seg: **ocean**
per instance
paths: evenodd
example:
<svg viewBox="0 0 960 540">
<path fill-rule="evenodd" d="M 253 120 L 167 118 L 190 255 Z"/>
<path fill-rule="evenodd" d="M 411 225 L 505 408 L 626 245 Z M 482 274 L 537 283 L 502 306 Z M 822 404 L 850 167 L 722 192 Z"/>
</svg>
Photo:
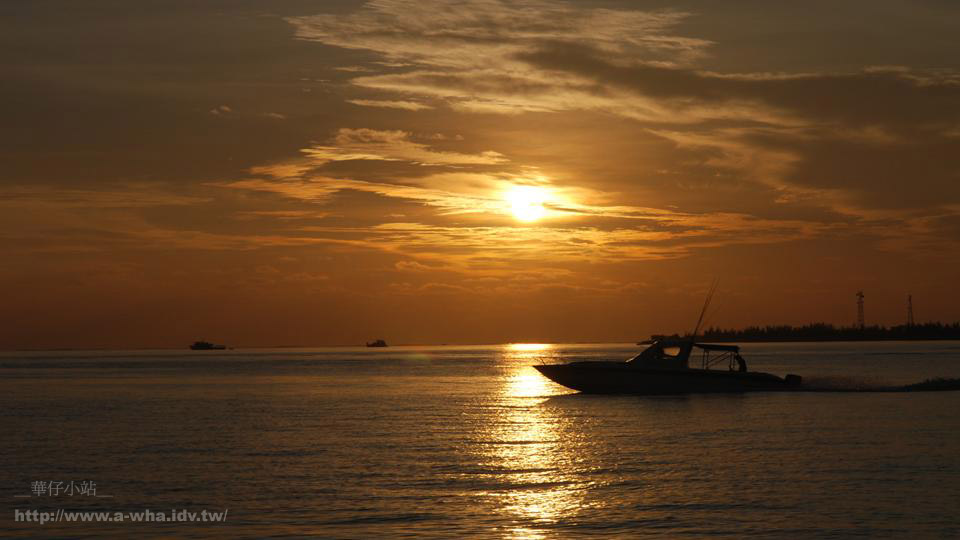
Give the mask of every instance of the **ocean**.
<svg viewBox="0 0 960 540">
<path fill-rule="evenodd" d="M 542 362 L 628 358 L 641 349 L 629 343 L 362 348 L 0 352 L 0 412 L 3 432 L 0 537 L 296 537 L 569 538 L 574 537 L 945 538 L 960 537 L 960 392 L 816 392 L 644 397 L 580 395 L 546 380 L 530 366 Z M 802 376 L 839 389 L 915 383 L 931 377 L 960 377 L 960 342 L 746 344 L 743 351 L 751 370 Z"/>
</svg>

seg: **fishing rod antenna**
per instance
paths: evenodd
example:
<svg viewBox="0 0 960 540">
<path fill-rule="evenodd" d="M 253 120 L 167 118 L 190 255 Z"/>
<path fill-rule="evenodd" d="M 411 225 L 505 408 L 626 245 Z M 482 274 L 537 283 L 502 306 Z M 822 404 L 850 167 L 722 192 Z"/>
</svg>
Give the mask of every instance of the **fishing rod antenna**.
<svg viewBox="0 0 960 540">
<path fill-rule="evenodd" d="M 691 342 L 695 341 L 698 332 L 717 288 L 719 282 L 719 278 L 715 277 L 712 282 L 711 286 L 709 290 L 695 327 L 691 335 Z"/>
</svg>

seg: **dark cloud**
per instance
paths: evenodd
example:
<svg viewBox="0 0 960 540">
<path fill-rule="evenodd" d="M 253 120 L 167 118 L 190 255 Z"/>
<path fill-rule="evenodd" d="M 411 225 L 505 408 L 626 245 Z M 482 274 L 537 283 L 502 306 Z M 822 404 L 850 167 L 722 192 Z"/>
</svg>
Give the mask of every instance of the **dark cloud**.
<svg viewBox="0 0 960 540">
<path fill-rule="evenodd" d="M 105 181 L 143 179 L 186 181 L 239 174 L 247 167 L 296 153 L 306 139 L 337 127 L 329 112 L 342 101 L 333 83 L 317 82 L 328 78 L 330 50 L 291 39 L 292 29 L 279 17 L 302 12 L 307 3 L 227 2 L 145 2 L 134 5 L 124 2 L 40 2 L 5 2 L 0 20 L 0 62 L 5 66 L 4 83 L 0 89 L 0 108 L 5 120 L 0 128 L 0 142 L 6 150 L 0 181 L 87 184 Z M 232 109 L 229 115 L 208 114 L 222 106 Z M 346 51 L 335 56 L 350 57 Z"/>
<path fill-rule="evenodd" d="M 960 141 L 931 136 L 928 140 L 911 138 L 900 143 L 877 143 L 827 139 L 792 143 L 788 146 L 803 157 L 785 179 L 793 185 L 824 190 L 845 190 L 851 193 L 847 203 L 861 207 L 883 209 L 927 209 L 960 203 L 960 166 L 949 157 L 960 153 Z"/>
<path fill-rule="evenodd" d="M 757 75 L 727 75 L 649 65 L 617 65 L 597 52 L 576 44 L 560 43 L 516 56 L 542 69 L 574 74 L 602 84 L 630 89 L 643 96 L 673 103 L 678 109 L 700 108 L 704 117 L 720 116 L 726 108 L 733 111 L 731 120 L 711 126 L 705 118 L 699 127 L 677 129 L 677 140 L 684 141 L 684 131 L 701 146 L 723 148 L 733 134 L 747 154 L 752 146 L 793 154 L 797 162 L 780 179 L 796 187 L 849 192 L 844 204 L 874 208 L 911 208 L 960 202 L 960 167 L 950 158 L 960 152 L 960 140 L 955 129 L 960 120 L 960 76 L 953 73 L 919 73 L 906 70 L 874 70 L 851 74 Z"/>
<path fill-rule="evenodd" d="M 603 84 L 624 87 L 653 98 L 678 101 L 695 100 L 697 104 L 721 105 L 742 102 L 760 103 L 797 114 L 801 122 L 814 126 L 837 123 L 841 125 L 864 126 L 884 125 L 902 128 L 952 126 L 960 117 L 960 73 L 912 73 L 908 70 L 872 70 L 851 74 L 719 74 L 681 68 L 673 68 L 639 64 L 627 65 L 614 63 L 603 53 L 575 43 L 555 43 L 539 47 L 536 51 L 517 53 L 517 58 L 543 69 L 575 74 Z"/>
</svg>

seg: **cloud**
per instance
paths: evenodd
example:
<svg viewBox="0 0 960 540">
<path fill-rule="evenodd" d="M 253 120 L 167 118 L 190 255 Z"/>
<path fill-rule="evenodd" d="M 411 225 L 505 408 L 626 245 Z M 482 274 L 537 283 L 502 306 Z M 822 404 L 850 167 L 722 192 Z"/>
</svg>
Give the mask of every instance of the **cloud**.
<svg viewBox="0 0 960 540">
<path fill-rule="evenodd" d="M 338 71 L 346 72 L 351 73 L 366 72 L 370 69 L 362 66 L 340 66 L 340 67 L 333 68 Z"/>
<path fill-rule="evenodd" d="M 250 174 L 258 176 L 265 176 L 280 179 L 284 178 L 299 177 L 313 169 L 315 165 L 301 158 L 297 160 L 288 161 L 272 164 L 253 167 L 248 170 Z"/>
<path fill-rule="evenodd" d="M 385 223 L 375 227 L 353 228 L 313 226 L 303 227 L 302 231 L 320 238 L 347 238 L 350 244 L 430 261 L 473 275 L 510 273 L 519 263 L 538 264 L 548 260 L 555 264 L 584 263 L 597 264 L 628 261 L 673 259 L 687 256 L 695 249 L 743 244 L 775 243 L 813 237 L 818 226 L 807 223 L 772 222 L 734 215 L 717 215 L 682 223 L 683 230 L 666 231 L 648 227 L 617 228 L 608 230 L 591 227 L 524 227 L 502 226 L 483 227 L 430 225 L 422 223 Z"/>
<path fill-rule="evenodd" d="M 392 182 L 379 182 L 318 176 L 294 177 L 275 176 L 270 180 L 253 178 L 235 181 L 211 183 L 215 186 L 280 194 L 290 198 L 317 203 L 330 202 L 334 195 L 342 191 L 352 191 L 376 194 L 390 199 L 412 201 L 440 209 L 440 215 L 452 216 L 472 214 L 502 217 L 512 215 L 511 204 L 506 198 L 506 194 L 517 185 L 539 186 L 544 192 L 545 219 L 566 217 L 573 218 L 597 217 L 626 220 L 668 220 L 679 214 L 675 211 L 644 207 L 601 203 L 609 196 L 589 189 L 555 186 L 543 178 L 502 173 L 444 172 L 413 178 L 400 178 Z"/>
<path fill-rule="evenodd" d="M 385 130 L 340 128 L 335 137 L 333 146 L 316 146 L 302 151 L 314 164 L 319 165 L 333 161 L 368 160 L 395 161 L 407 161 L 422 165 L 484 165 L 504 163 L 508 160 L 500 153 L 493 151 L 485 151 L 478 154 L 466 154 L 454 152 L 446 152 L 433 150 L 427 145 L 410 140 L 411 133 L 399 130 Z"/>
<path fill-rule="evenodd" d="M 919 70 L 904 66 L 864 65 L 860 70 L 838 73 L 812 71 L 724 73 L 709 69 L 713 42 L 679 34 L 680 25 L 695 15 L 671 10 L 605 9 L 538 0 L 511 3 L 489 0 L 455 2 L 380 0 L 346 15 L 323 15 L 289 18 L 299 39 L 377 54 L 390 68 L 372 63 L 350 81 L 354 86 L 391 95 L 428 99 L 462 113 L 500 114 L 598 112 L 623 116 L 676 144 L 676 161 L 700 162 L 734 179 L 774 188 L 777 204 L 817 205 L 834 212 L 868 218 L 871 211 L 881 209 L 907 210 L 960 202 L 960 173 L 952 158 L 960 149 L 960 74 L 954 70 Z"/>
<path fill-rule="evenodd" d="M 950 135 L 960 120 L 960 75 L 952 72 L 919 73 L 905 69 L 867 69 L 854 74 L 717 74 L 685 68 L 644 65 L 623 65 L 601 57 L 601 52 L 578 45 L 552 45 L 534 53 L 524 53 L 521 58 L 541 68 L 583 78 L 666 104 L 690 118 L 700 117 L 696 125 L 668 131 L 658 127 L 651 130 L 684 146 L 719 150 L 721 158 L 711 158 L 714 163 L 785 191 L 785 200 L 819 198 L 821 202 L 841 211 L 861 214 L 871 208 L 915 208 L 960 202 L 960 170 L 948 157 L 960 151 L 960 142 Z M 726 119 L 726 125 L 707 121 Z"/>
<path fill-rule="evenodd" d="M 432 109 L 433 107 L 418 102 L 395 100 L 380 100 L 358 99 L 346 100 L 349 103 L 361 106 L 400 109 L 414 111 Z"/>
<path fill-rule="evenodd" d="M 893 126 L 898 127 L 952 125 L 960 116 L 960 74 L 949 72 L 920 73 L 911 71 L 866 69 L 856 73 L 754 74 L 721 74 L 695 69 L 688 66 L 667 66 L 639 63 L 625 64 L 604 56 L 604 52 L 582 44 L 555 43 L 545 44 L 535 51 L 520 53 L 518 58 L 539 68 L 585 79 L 595 83 L 631 91 L 646 98 L 673 102 L 677 109 L 700 110 L 705 116 L 711 107 L 732 110 L 728 117 L 764 121 L 777 125 L 817 127 L 860 127 Z"/>
<path fill-rule="evenodd" d="M 398 271 L 407 272 L 428 272 L 437 270 L 437 267 L 426 265 L 416 261 L 408 260 L 402 260 L 395 263 L 395 267 Z"/>
<path fill-rule="evenodd" d="M 71 189 L 46 186 L 11 186 L 0 189 L 0 207 L 15 208 L 20 209 L 28 207 L 35 210 L 47 209 L 94 208 L 102 209 L 121 208 L 140 208 L 164 206 L 182 206 L 199 204 L 209 202 L 212 198 L 189 195 L 181 195 L 164 191 L 162 185 L 144 184 L 113 185 L 111 189 L 96 190 L 92 189 Z"/>
<path fill-rule="evenodd" d="M 305 210 L 253 210 L 240 212 L 238 215 L 240 219 L 248 220 L 255 219 L 274 219 L 283 221 L 288 220 L 297 220 L 320 219 L 328 216 L 330 213 Z"/>
<path fill-rule="evenodd" d="M 54 190 L 42 188 L 17 188 L 4 190 L 0 198 L 0 246 L 13 253 L 117 253 L 122 250 L 133 251 L 158 251 L 183 249 L 224 251 L 253 250 L 271 246 L 292 246 L 313 244 L 317 241 L 295 235 L 227 233 L 201 228 L 197 229 L 178 223 L 156 223 L 145 210 L 174 206 L 185 207 L 211 203 L 213 198 L 175 195 L 140 187 L 131 187 L 129 191 Z M 19 225 L 31 219 L 31 227 L 25 229 Z"/>
<path fill-rule="evenodd" d="M 219 185 L 226 188 L 269 192 L 308 202 L 326 204 L 341 190 L 372 193 L 394 201 L 416 201 L 442 210 L 434 219 L 426 221 L 384 221 L 363 226 L 307 225 L 295 229 L 298 235 L 307 235 L 317 241 L 333 242 L 436 261 L 431 267 L 441 264 L 474 271 L 478 265 L 494 268 L 505 268 L 517 261 L 601 262 L 677 258 L 689 255 L 692 249 L 741 244 L 772 243 L 811 238 L 829 231 L 830 226 L 807 222 L 784 220 L 766 220 L 735 213 L 695 214 L 641 207 L 592 205 L 570 202 L 568 206 L 554 209 L 555 223 L 548 219 L 538 226 L 480 225 L 471 222 L 451 223 L 451 218 L 471 214 L 488 221 L 511 223 L 509 206 L 498 191 L 490 191 L 489 187 L 505 180 L 473 173 L 471 183 L 464 182 L 465 176 L 440 174 L 426 179 L 423 186 L 400 185 L 331 178 L 292 179 L 274 181 L 252 179 Z M 407 271 L 426 271 L 428 265 L 403 262 L 396 269 Z M 473 190 L 462 191 L 464 184 L 473 184 Z M 598 219 L 608 220 L 606 225 L 599 225 Z M 348 210 L 340 203 L 339 211 Z"/>
<path fill-rule="evenodd" d="M 709 41 L 675 35 L 668 30 L 687 17 L 688 13 L 666 10 L 651 11 L 581 8 L 565 3 L 541 1 L 505 2 L 495 0 L 439 1 L 384 0 L 370 3 L 349 15 L 324 14 L 286 19 L 294 26 L 297 38 L 345 48 L 371 51 L 380 54 L 391 65 L 406 70 L 398 74 L 372 74 L 353 78 L 353 84 L 363 87 L 445 99 L 454 107 L 464 110 L 510 113 L 610 106 L 610 98 L 597 94 L 598 89 L 574 81 L 545 80 L 541 71 L 518 59 L 518 55 L 555 41 L 582 43 L 615 57 L 627 57 L 669 65 L 683 65 L 703 56 Z M 641 104 L 636 107 L 638 114 L 645 113 Z"/>
<path fill-rule="evenodd" d="M 504 202 L 490 194 L 468 193 L 460 193 L 436 188 L 315 176 L 310 178 L 294 178 L 283 180 L 270 180 L 250 179 L 214 184 L 221 187 L 274 193 L 295 199 L 313 202 L 325 202 L 330 200 L 334 194 L 343 191 L 353 191 L 371 193 L 394 199 L 417 201 L 443 210 L 450 213 L 461 213 L 496 212 L 504 209 Z M 488 179 L 485 175 L 479 178 Z"/>
<path fill-rule="evenodd" d="M 686 13 L 666 10 L 656 11 L 618 10 L 595 8 L 583 9 L 565 3 L 542 1 L 511 2 L 492 0 L 439 1 L 381 0 L 369 3 L 353 14 L 343 15 L 324 14 L 286 19 L 296 28 L 296 37 L 352 49 L 380 51 L 393 65 L 429 65 L 468 69 L 481 65 L 493 64 L 532 43 L 559 40 L 583 42 L 609 52 L 642 54 L 649 60 L 676 62 L 699 57 L 707 41 L 667 34 L 667 30 L 686 17 Z M 477 52 L 485 52 L 486 56 L 472 56 Z"/>
<path fill-rule="evenodd" d="M 674 122 L 716 118 L 775 119 L 777 123 L 842 120 L 866 124 L 876 123 L 878 107 L 894 104 L 880 116 L 889 121 L 935 120 L 946 104 L 950 113 L 956 113 L 956 95 L 960 87 L 960 75 L 946 70 L 918 73 L 903 66 L 864 66 L 863 72 L 848 74 L 792 73 L 719 73 L 698 69 L 697 63 L 705 59 L 711 41 L 676 35 L 674 28 L 690 16 L 688 12 L 625 10 L 579 7 L 565 3 L 541 1 L 513 2 L 478 0 L 457 2 L 385 0 L 372 3 L 347 16 L 326 14 L 286 19 L 295 27 L 297 38 L 345 48 L 371 51 L 411 68 L 397 73 L 372 73 L 352 79 L 359 86 L 445 99 L 461 110 L 496 112 L 555 111 L 578 109 L 609 110 L 640 119 L 663 120 L 674 114 Z"/>
</svg>

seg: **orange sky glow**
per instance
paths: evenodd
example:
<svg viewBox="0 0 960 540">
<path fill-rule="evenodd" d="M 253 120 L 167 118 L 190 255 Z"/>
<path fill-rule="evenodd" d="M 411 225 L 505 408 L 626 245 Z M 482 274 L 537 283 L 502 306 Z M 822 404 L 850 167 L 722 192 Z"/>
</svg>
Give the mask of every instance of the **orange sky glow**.
<svg viewBox="0 0 960 540">
<path fill-rule="evenodd" d="M 236 346 L 357 345 L 379 337 L 396 344 L 521 342 L 628 341 L 691 329 L 713 278 L 721 281 L 707 324 L 730 328 L 755 324 L 854 323 L 857 290 L 865 291 L 867 324 L 902 324 L 911 293 L 917 321 L 960 320 L 956 283 L 960 261 L 960 43 L 960 7 L 941 2 L 743 3 L 736 10 L 707 1 L 463 1 L 283 2 L 247 1 L 153 4 L 18 3 L 0 10 L 0 54 L 4 67 L 1 181 L 0 348 L 179 347 L 201 338 Z"/>
</svg>

